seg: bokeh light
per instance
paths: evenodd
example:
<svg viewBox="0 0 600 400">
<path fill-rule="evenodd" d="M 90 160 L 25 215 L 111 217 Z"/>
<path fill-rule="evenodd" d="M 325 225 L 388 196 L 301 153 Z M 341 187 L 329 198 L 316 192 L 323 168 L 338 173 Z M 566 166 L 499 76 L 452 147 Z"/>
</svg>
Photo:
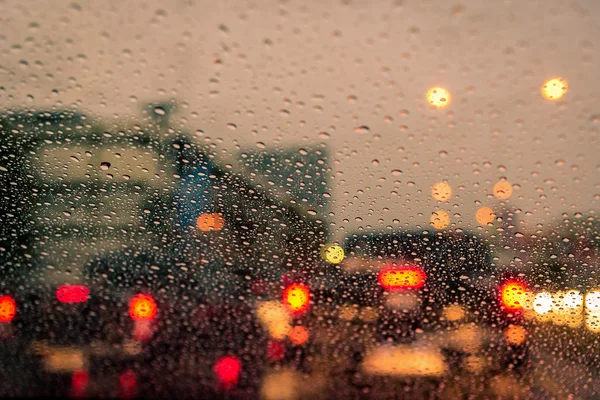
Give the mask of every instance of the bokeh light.
<svg viewBox="0 0 600 400">
<path fill-rule="evenodd" d="M 433 106 L 437 108 L 443 108 L 449 105 L 451 100 L 451 96 L 449 91 L 441 87 L 432 87 L 427 91 L 426 96 L 427 102 Z"/>
<path fill-rule="evenodd" d="M 552 309 L 553 298 L 551 294 L 546 292 L 541 292 L 536 295 L 534 301 L 533 308 L 536 313 L 541 315 L 549 313 Z"/>
<path fill-rule="evenodd" d="M 197 226 L 200 230 L 204 232 L 211 231 L 218 231 L 222 229 L 225 225 L 225 221 L 221 213 L 203 213 L 198 217 L 197 222 Z"/>
<path fill-rule="evenodd" d="M 16 303 L 12 297 L 7 295 L 2 295 L 4 296 L 0 296 L 0 322 L 5 323 L 9 322 L 13 320 L 16 314 Z"/>
<path fill-rule="evenodd" d="M 296 326 L 291 329 L 291 330 L 289 334 L 289 338 L 292 344 L 299 346 L 307 342 L 310 336 L 308 329 L 303 326 Z"/>
<path fill-rule="evenodd" d="M 561 98 L 567 92 L 568 88 L 568 84 L 566 80 L 562 78 L 554 78 L 547 81 L 542 85 L 541 89 L 541 93 L 544 98 L 551 101 L 555 101 Z"/>
<path fill-rule="evenodd" d="M 426 274 L 421 268 L 410 266 L 402 266 L 400 267 L 387 267 L 381 270 L 377 278 L 380 285 L 386 290 L 407 289 L 419 289 L 425 284 L 426 278 Z"/>
<path fill-rule="evenodd" d="M 564 291 L 558 291 L 552 294 L 554 299 L 553 300 L 552 304 L 553 312 L 556 314 L 561 314 L 566 312 L 565 297 L 566 292 Z M 554 322 L 556 323 L 556 319 Z"/>
<path fill-rule="evenodd" d="M 137 378 L 136 373 L 130 370 L 126 370 L 120 374 L 119 379 L 120 398 L 124 398 L 127 399 L 136 397 L 137 383 Z"/>
<path fill-rule="evenodd" d="M 494 222 L 495 218 L 495 214 L 493 210 L 489 207 L 483 207 L 479 208 L 475 216 L 477 223 L 482 226 L 485 226 Z"/>
<path fill-rule="evenodd" d="M 309 306 L 310 296 L 310 290 L 306 285 L 298 283 L 293 283 L 286 288 L 283 293 L 282 300 L 285 307 L 293 314 L 298 315 L 303 313 L 307 310 Z"/>
<path fill-rule="evenodd" d="M 449 225 L 450 221 L 450 217 L 448 213 L 444 211 L 440 210 L 433 212 L 430 218 L 430 222 L 431 224 L 434 228 L 439 230 L 444 229 Z"/>
<path fill-rule="evenodd" d="M 222 388 L 227 389 L 237 384 L 241 370 L 242 366 L 240 361 L 237 357 L 231 356 L 224 356 L 216 361 L 213 369 Z"/>
<path fill-rule="evenodd" d="M 150 295 L 142 294 L 136 294 L 131 300 L 129 309 L 131 318 L 136 321 L 148 321 L 154 319 L 157 313 L 158 309 L 155 301 Z"/>
<path fill-rule="evenodd" d="M 431 190 L 432 196 L 435 200 L 442 201 L 444 202 L 450 200 L 452 193 L 452 187 L 448 183 L 442 182 L 438 182 L 433 185 Z"/>
<path fill-rule="evenodd" d="M 291 320 L 290 315 L 284 305 L 276 301 L 259 302 L 257 309 L 257 314 L 260 321 L 267 330 L 269 334 L 273 339 L 282 340 L 287 336 L 291 329 L 290 319 Z"/>
<path fill-rule="evenodd" d="M 600 291 L 591 291 L 586 294 L 585 298 L 585 302 L 586 310 L 589 312 L 600 312 Z"/>
<path fill-rule="evenodd" d="M 56 295 L 57 300 L 62 303 L 81 303 L 87 301 L 90 293 L 89 289 L 85 286 L 81 285 L 62 285 L 57 288 Z"/>
<path fill-rule="evenodd" d="M 71 388 L 73 397 L 79 398 L 84 396 L 90 381 L 89 373 L 84 370 L 78 370 L 73 373 L 71 377 Z"/>
<path fill-rule="evenodd" d="M 571 290 L 564 294 L 564 303 L 565 307 L 572 309 L 576 309 L 582 307 L 583 303 L 583 295 L 577 290 Z"/>
<path fill-rule="evenodd" d="M 402 310 L 403 312 L 407 312 L 413 310 L 417 308 L 419 304 L 419 297 L 417 293 L 404 291 L 398 291 L 389 293 L 386 297 L 385 304 L 387 308 L 395 310 Z"/>
<path fill-rule="evenodd" d="M 505 200 L 511 197 L 513 189 L 510 183 L 506 181 L 499 181 L 494 185 L 493 189 L 493 193 L 495 197 L 501 200 Z"/>
<path fill-rule="evenodd" d="M 321 248 L 321 255 L 324 260 L 332 264 L 338 264 L 342 262 L 345 254 L 343 248 L 340 246 L 332 244 L 327 244 Z"/>
<path fill-rule="evenodd" d="M 457 321 L 461 320 L 465 318 L 465 312 L 464 308 L 459 305 L 455 304 L 452 304 L 445 307 L 444 308 L 442 314 L 445 319 L 449 321 Z"/>
<path fill-rule="evenodd" d="M 527 336 L 527 332 L 525 328 L 519 325 L 514 325 L 510 324 L 506 329 L 504 333 L 505 340 L 512 345 L 522 345 L 525 341 Z"/>
<path fill-rule="evenodd" d="M 261 386 L 261 399 L 268 400 L 297 400 L 302 398 L 299 394 L 300 388 L 299 388 L 302 378 L 298 372 L 291 369 L 283 369 L 285 370 L 270 371 L 263 378 Z"/>
<path fill-rule="evenodd" d="M 345 304 L 340 307 L 339 316 L 339 318 L 348 321 L 352 320 L 358 316 L 358 308 L 353 305 L 349 304 Z"/>
<path fill-rule="evenodd" d="M 515 281 L 507 281 L 501 288 L 501 298 L 502 304 L 504 308 L 510 311 L 515 311 L 519 310 L 523 308 L 525 295 L 526 291 L 526 286 L 523 282 Z"/>
<path fill-rule="evenodd" d="M 447 370 L 447 366 L 441 354 L 436 349 L 422 348 L 415 348 L 409 345 L 401 345 L 396 347 L 388 346 L 383 346 L 376 349 L 367 356 L 362 365 L 364 372 L 375 375 L 390 376 L 399 376 L 428 377 L 442 376 Z"/>
<path fill-rule="evenodd" d="M 585 318 L 585 325 L 588 330 L 594 333 L 600 333 L 600 312 L 594 312 L 590 313 L 586 313 Z"/>
<path fill-rule="evenodd" d="M 463 323 L 454 330 L 447 333 L 446 337 L 448 346 L 453 349 L 472 354 L 477 352 L 477 351 L 483 344 L 482 338 L 483 332 L 481 327 L 470 323 Z"/>
</svg>

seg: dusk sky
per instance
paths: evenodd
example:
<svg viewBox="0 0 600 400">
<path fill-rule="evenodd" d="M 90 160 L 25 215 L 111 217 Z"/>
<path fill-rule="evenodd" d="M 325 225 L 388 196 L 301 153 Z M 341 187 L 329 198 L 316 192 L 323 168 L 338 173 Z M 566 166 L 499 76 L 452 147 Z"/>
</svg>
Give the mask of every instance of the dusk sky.
<svg viewBox="0 0 600 400">
<path fill-rule="evenodd" d="M 475 211 L 484 204 L 498 210 L 500 201 L 491 194 L 494 184 L 504 176 L 514 187 L 510 207 L 521 209 L 522 230 L 529 231 L 559 215 L 597 212 L 600 201 L 599 155 L 600 99 L 600 64 L 597 40 L 600 35 L 600 3 L 595 1 L 375 1 L 171 1 L 67 1 L 27 2 L 12 0 L 0 2 L 0 103 L 2 107 L 74 108 L 110 120 L 139 118 L 142 103 L 176 98 L 180 107 L 172 123 L 191 132 L 201 130 L 218 145 L 223 162 L 230 162 L 242 148 L 257 148 L 257 141 L 272 149 L 326 144 L 331 155 L 332 219 L 337 239 L 357 229 L 428 227 L 431 214 L 437 207 L 450 213 L 452 226 L 475 229 Z M 554 103 L 543 98 L 539 89 L 546 80 L 559 76 L 568 80 L 568 92 Z M 447 88 L 452 96 L 450 106 L 437 110 L 426 102 L 425 94 L 432 85 Z M 439 203 L 431 197 L 431 185 L 446 178 L 454 192 L 448 203 Z"/>
</svg>

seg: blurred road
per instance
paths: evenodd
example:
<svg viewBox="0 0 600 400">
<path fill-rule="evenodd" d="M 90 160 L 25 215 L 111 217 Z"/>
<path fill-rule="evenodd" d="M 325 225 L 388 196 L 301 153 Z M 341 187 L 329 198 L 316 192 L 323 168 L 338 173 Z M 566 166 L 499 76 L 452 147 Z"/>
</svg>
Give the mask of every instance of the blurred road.
<svg viewBox="0 0 600 400">
<path fill-rule="evenodd" d="M 244 372 L 238 385 L 233 385 L 226 390 L 218 385 L 211 364 L 200 354 L 166 352 L 151 358 L 143 357 L 128 366 L 135 370 L 135 390 L 128 392 L 123 389 L 123 367 L 113 363 L 90 365 L 84 392 L 87 396 L 131 397 L 136 395 L 146 397 L 168 395 L 181 397 L 224 396 L 232 398 L 262 397 L 270 399 L 283 398 L 331 398 L 340 394 L 352 398 L 394 398 L 401 391 L 414 398 L 430 397 L 446 399 L 460 398 L 467 395 L 499 397 L 577 399 L 597 398 L 600 394 L 600 375 L 597 337 L 581 328 L 558 327 L 548 324 L 529 325 L 529 349 L 526 368 L 514 371 L 471 373 L 464 371 L 452 371 L 440 380 L 425 378 L 412 378 L 374 377 L 329 361 L 344 358 L 333 354 L 328 361 L 319 351 L 310 351 L 287 363 L 275 365 L 257 365 L 249 360 L 242 363 Z M 0 371 L 13 384 L 2 386 L 1 396 L 22 396 L 41 395 L 77 397 L 76 386 L 78 382 L 72 374 L 47 374 L 32 353 L 17 343 L 4 341 L 1 348 Z M 313 367 L 301 373 L 300 361 L 307 353 Z M 442 335 L 438 333 L 426 338 L 432 344 Z"/>
</svg>

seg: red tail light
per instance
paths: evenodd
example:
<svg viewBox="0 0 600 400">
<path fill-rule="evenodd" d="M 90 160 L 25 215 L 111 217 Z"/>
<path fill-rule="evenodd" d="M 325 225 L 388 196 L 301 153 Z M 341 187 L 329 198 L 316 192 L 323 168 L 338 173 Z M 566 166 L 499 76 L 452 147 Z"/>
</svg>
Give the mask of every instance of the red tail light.
<svg viewBox="0 0 600 400">
<path fill-rule="evenodd" d="M 290 312 L 297 315 L 302 314 L 308 309 L 310 300 L 310 290 L 306 285 L 298 283 L 294 283 L 285 288 L 283 293 L 282 300 L 283 303 Z"/>
<path fill-rule="evenodd" d="M 274 340 L 269 340 L 267 346 L 267 355 L 270 361 L 279 361 L 284 357 L 285 353 L 285 346 L 282 341 Z"/>
<path fill-rule="evenodd" d="M 217 375 L 219 382 L 222 387 L 226 389 L 237 384 L 239 378 L 239 374 L 241 370 L 241 363 L 237 357 L 231 356 L 226 356 L 221 358 L 215 363 L 214 367 L 214 371 Z"/>
<path fill-rule="evenodd" d="M 158 310 L 155 300 L 149 295 L 141 294 L 137 294 L 131 299 L 129 309 L 131 318 L 136 321 L 149 321 L 155 318 Z"/>
<path fill-rule="evenodd" d="M 120 396 L 122 398 L 131 398 L 135 397 L 137 388 L 137 376 L 132 370 L 128 370 L 124 372 L 119 376 Z"/>
<path fill-rule="evenodd" d="M 381 270 L 378 276 L 378 282 L 385 290 L 410 289 L 418 289 L 425 285 L 426 279 L 426 275 L 422 268 L 410 266 L 402 266 L 400 267 L 387 267 Z"/>
<path fill-rule="evenodd" d="M 5 296 L 0 296 L 0 322 L 5 323 L 11 322 L 14 318 L 16 314 L 16 303 L 12 297 L 7 295 L 3 295 Z"/>
<path fill-rule="evenodd" d="M 86 286 L 78 285 L 64 285 L 57 288 L 56 297 L 59 302 L 64 303 L 80 303 L 85 302 L 88 300 L 90 292 Z"/>
<path fill-rule="evenodd" d="M 515 280 L 508 280 L 501 286 L 500 291 L 500 298 L 502 305 L 506 310 L 511 311 L 517 311 L 523 308 L 527 287 L 525 283 Z"/>
<path fill-rule="evenodd" d="M 89 383 L 89 374 L 85 371 L 81 370 L 73 373 L 71 381 L 71 385 L 72 393 L 73 397 L 78 398 L 84 397 Z"/>
</svg>

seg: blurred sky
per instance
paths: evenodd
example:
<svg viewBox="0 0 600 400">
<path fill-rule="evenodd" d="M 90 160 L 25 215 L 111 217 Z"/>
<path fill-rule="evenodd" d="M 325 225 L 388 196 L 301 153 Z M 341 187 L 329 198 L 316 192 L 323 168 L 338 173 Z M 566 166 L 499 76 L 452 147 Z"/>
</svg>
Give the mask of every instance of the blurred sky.
<svg viewBox="0 0 600 400">
<path fill-rule="evenodd" d="M 258 141 L 272 148 L 325 143 L 331 152 L 334 235 L 339 238 L 349 231 L 364 228 L 429 226 L 429 216 L 438 207 L 449 212 L 456 227 L 475 229 L 476 202 L 498 209 L 500 203 L 491 195 L 493 184 L 503 176 L 516 186 L 510 207 L 522 209 L 520 230 L 530 231 L 560 214 L 590 213 L 598 209 L 600 194 L 599 164 L 600 90 L 598 50 L 600 3 L 592 0 L 566 1 L 311 1 L 22 1 L 0 1 L 0 107 L 77 108 L 109 119 L 136 118 L 143 102 L 175 98 L 181 106 L 173 123 L 193 131 L 200 129 L 221 148 L 223 160 L 234 158 L 241 148 L 255 148 Z M 561 101 L 550 103 L 540 96 L 542 82 L 557 75 L 568 79 L 569 91 Z M 425 102 L 425 91 L 434 84 L 448 88 L 454 99 L 444 110 L 433 109 Z M 430 195 L 431 184 L 446 178 L 455 191 L 451 202 L 438 204 Z M 356 127 L 366 125 L 370 131 L 355 132 Z"/>
</svg>

